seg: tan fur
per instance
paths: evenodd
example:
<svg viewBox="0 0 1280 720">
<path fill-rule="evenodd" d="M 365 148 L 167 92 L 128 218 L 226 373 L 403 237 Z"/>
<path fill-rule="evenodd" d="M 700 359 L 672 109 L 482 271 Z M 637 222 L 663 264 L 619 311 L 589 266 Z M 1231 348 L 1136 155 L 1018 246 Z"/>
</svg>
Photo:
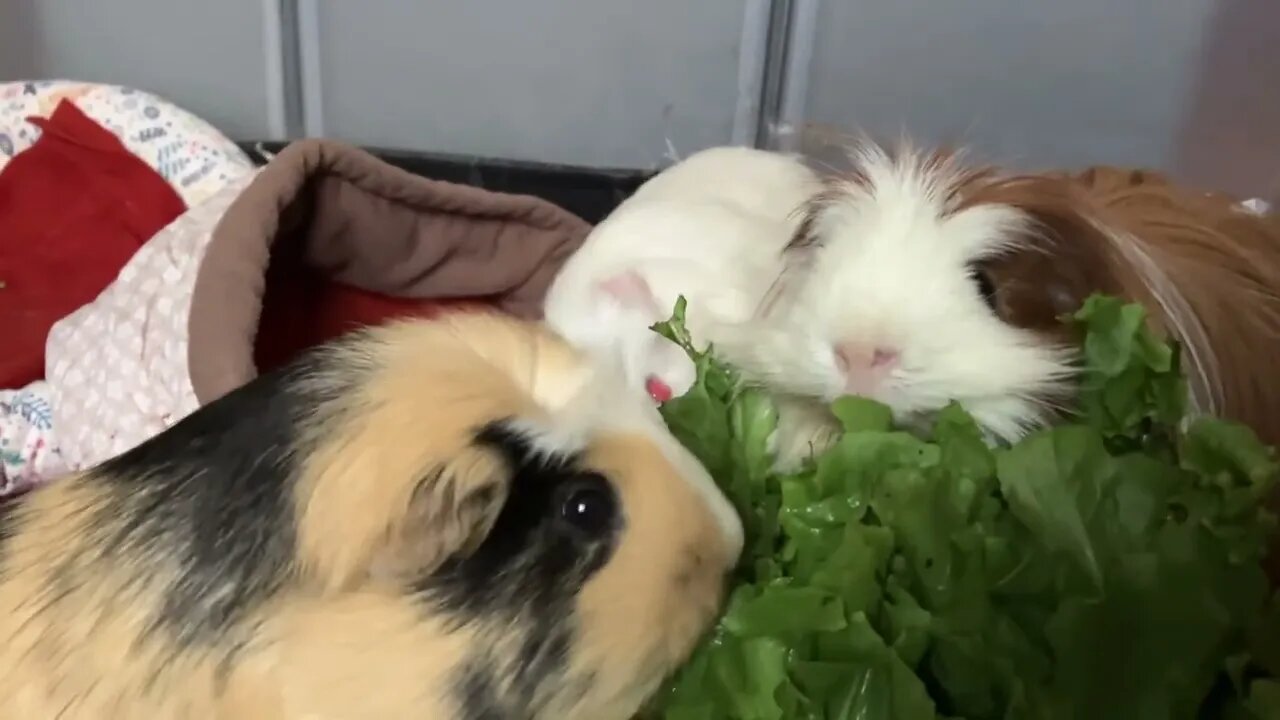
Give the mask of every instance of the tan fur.
<svg viewBox="0 0 1280 720">
<path fill-rule="evenodd" d="M 213 701 L 215 668 L 199 656 L 173 656 L 174 648 L 152 643 L 137 645 L 137 634 L 155 607 L 155 597 L 148 584 L 130 582 L 125 572 L 104 572 L 74 561 L 65 569 L 56 564 L 66 551 L 81 550 L 89 556 L 100 551 L 86 542 L 93 530 L 84 522 L 88 510 L 98 505 L 97 487 L 68 481 L 55 491 L 36 493 L 14 519 L 20 530 L 5 549 L 0 596 L 0 665 L 6 679 L 5 718 L 51 718 L 70 707 L 68 718 L 197 717 Z M 148 563 L 147 573 L 158 578 L 176 570 L 162 558 L 122 558 L 135 571 L 138 563 Z M 123 697 L 146 697 L 151 684 L 165 697 L 133 708 Z M 100 674 L 108 668 L 113 675 L 106 683 Z"/>
<path fill-rule="evenodd" d="M 367 376 L 357 392 L 307 418 L 296 453 L 305 458 L 296 486 L 298 554 L 284 588 L 221 641 L 240 648 L 233 663 L 219 665 L 219 657 L 159 633 L 138 641 L 158 607 L 158 588 L 181 571 L 162 549 L 121 546 L 109 562 L 95 563 L 114 528 L 94 525 L 92 512 L 109 500 L 111 491 L 91 472 L 35 491 L 10 520 L 8 541 L 0 546 L 0 674 L 6 686 L 1 717 L 73 720 L 181 718 L 200 720 L 308 720 L 415 717 L 448 720 L 459 710 L 448 689 L 462 659 L 482 644 L 499 659 L 517 653 L 510 627 L 433 617 L 403 589 L 406 576 L 432 569 L 449 556 L 475 547 L 491 527 L 504 499 L 508 469 L 503 459 L 470 443 L 477 427 L 505 416 L 554 425 L 563 398 L 587 380 L 585 360 L 538 326 L 492 316 L 478 315 L 378 329 L 347 349 L 335 372 Z M 547 688 L 541 720 L 622 720 L 688 653 L 719 607 L 724 570 L 734 561 L 705 503 L 650 437 L 624 428 L 602 428 L 586 439 L 586 463 L 616 485 L 628 524 L 611 560 L 587 582 L 578 598 L 578 640 L 570 649 L 569 676 L 592 679 L 580 689 Z M 337 374 L 308 378 L 318 388 L 342 386 Z"/>
<path fill-rule="evenodd" d="M 523 326 L 509 329 L 506 322 L 490 315 L 471 315 L 428 324 L 402 324 L 374 332 L 368 347 L 375 356 L 353 357 L 351 363 L 375 368 L 374 379 L 350 400 L 349 419 L 336 433 L 330 428 L 317 429 L 329 436 L 308 460 L 298 500 L 306 506 L 300 530 L 303 562 L 337 589 L 358 580 L 389 541 L 422 545 L 412 535 L 412 527 L 429 527 L 427 518 L 397 515 L 392 509 L 411 507 L 426 513 L 438 507 L 466 507 L 466 503 L 436 503 L 425 497 L 414 503 L 412 482 L 377 482 L 382 478 L 416 479 L 439 458 L 447 458 L 431 491 L 458 499 L 482 487 L 498 487 L 503 468 L 499 458 L 466 447 L 475 428 L 502 414 L 543 416 L 530 392 L 536 375 L 573 376 L 577 358 L 564 352 L 538 352 L 548 339 Z M 471 529 L 483 536 L 493 516 L 476 523 L 459 517 L 447 535 L 432 533 L 432 551 L 443 557 L 477 539 L 457 534 Z M 424 378 L 431 378 L 430 396 L 423 395 Z M 352 513 L 356 506 L 368 508 L 368 512 Z"/>
<path fill-rule="evenodd" d="M 626 508 L 635 508 L 627 536 L 617 550 L 615 563 L 603 569 L 582 596 L 587 632 L 576 659 L 581 669 L 600 672 L 598 693 L 626 698 L 624 704 L 634 702 L 638 676 L 645 678 L 640 684 L 646 694 L 662 679 L 666 669 L 688 655 L 701 632 L 717 613 L 723 588 L 713 569 L 732 562 L 720 532 L 698 519 L 701 503 L 692 487 L 665 482 L 676 470 L 642 438 L 616 435 L 593 446 L 588 462 L 610 476 L 624 478 L 619 484 Z M 634 653 L 628 663 L 611 663 L 607 659 L 623 647 Z M 654 634 L 653 627 L 668 627 L 668 633 Z M 690 528 L 695 532 L 673 532 L 673 528 Z"/>
</svg>

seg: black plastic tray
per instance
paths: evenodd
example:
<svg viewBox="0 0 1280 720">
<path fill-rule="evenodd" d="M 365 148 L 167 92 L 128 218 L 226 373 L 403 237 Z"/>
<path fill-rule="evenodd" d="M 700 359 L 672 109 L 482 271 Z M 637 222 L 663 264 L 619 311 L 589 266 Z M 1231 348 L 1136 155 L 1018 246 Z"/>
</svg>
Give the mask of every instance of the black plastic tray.
<svg viewBox="0 0 1280 720">
<path fill-rule="evenodd" d="M 425 177 L 471 185 L 494 191 L 537 196 L 561 206 L 594 224 L 600 221 L 654 173 L 649 171 L 617 169 L 600 169 L 566 165 L 365 147 L 367 151 L 388 163 Z M 258 146 L 270 153 L 277 153 L 288 143 L 247 141 L 238 143 L 255 162 L 262 164 L 266 160 L 255 151 Z"/>
</svg>

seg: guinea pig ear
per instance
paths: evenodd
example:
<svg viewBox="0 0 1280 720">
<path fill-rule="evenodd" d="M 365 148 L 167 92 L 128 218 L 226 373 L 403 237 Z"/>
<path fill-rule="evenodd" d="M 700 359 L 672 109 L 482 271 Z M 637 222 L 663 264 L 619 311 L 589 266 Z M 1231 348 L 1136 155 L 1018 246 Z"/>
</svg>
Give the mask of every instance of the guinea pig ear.
<svg viewBox="0 0 1280 720">
<path fill-rule="evenodd" d="M 825 211 L 839 196 L 839 188 L 829 181 L 822 191 L 816 194 L 794 211 L 797 223 L 791 238 L 781 252 L 781 260 L 779 273 L 764 294 L 754 313 L 756 319 L 772 317 L 803 284 L 803 279 L 813 268 L 816 253 L 823 243 L 820 225 Z"/>
<path fill-rule="evenodd" d="M 631 269 L 607 277 L 596 284 L 596 291 L 612 299 L 626 308 L 640 310 L 647 313 L 656 313 L 660 312 L 656 298 L 651 288 L 646 280 L 637 270 Z"/>
<path fill-rule="evenodd" d="M 1069 327 L 1061 322 L 1063 316 L 1074 312 L 1094 293 L 1123 294 L 1123 279 L 1118 274 L 1116 239 L 1106 229 L 1093 204 L 1072 179 L 1053 176 L 1026 176 L 992 183 L 966 198 L 969 207 L 990 203 L 1014 208 L 1029 219 L 1019 239 L 997 255 L 977 261 L 973 269 L 979 280 L 993 289 L 992 302 L 998 315 L 1013 325 L 1054 335 L 1069 334 Z"/>
<path fill-rule="evenodd" d="M 431 471 L 416 484 L 409 498 L 407 511 L 392 536 L 390 545 L 374 565 L 374 574 L 394 577 L 417 576 L 433 571 L 448 559 L 470 555 L 489 534 L 505 503 L 509 490 L 509 480 L 505 464 L 491 453 L 474 447 Z"/>
</svg>

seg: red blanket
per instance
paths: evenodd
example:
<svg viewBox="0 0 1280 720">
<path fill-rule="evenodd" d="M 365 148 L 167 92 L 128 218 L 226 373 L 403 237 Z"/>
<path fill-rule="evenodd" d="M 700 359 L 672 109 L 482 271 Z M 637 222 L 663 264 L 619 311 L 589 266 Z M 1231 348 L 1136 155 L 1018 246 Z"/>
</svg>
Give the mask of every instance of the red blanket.
<svg viewBox="0 0 1280 720">
<path fill-rule="evenodd" d="M 28 119 L 44 132 L 34 145 L 12 159 L 0 174 L 0 336 L 4 339 L 0 359 L 0 388 L 16 388 L 43 377 L 45 339 L 53 323 L 95 298 L 113 281 L 122 267 L 149 238 L 186 210 L 183 201 L 162 176 L 128 151 L 118 138 L 81 112 L 73 103 L 63 100 L 48 119 Z"/>
</svg>

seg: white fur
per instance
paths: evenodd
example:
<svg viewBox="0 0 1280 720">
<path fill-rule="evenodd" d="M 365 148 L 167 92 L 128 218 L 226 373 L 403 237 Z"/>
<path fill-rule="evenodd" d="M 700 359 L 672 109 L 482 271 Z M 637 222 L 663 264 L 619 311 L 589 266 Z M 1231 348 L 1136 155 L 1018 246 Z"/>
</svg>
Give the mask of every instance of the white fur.
<svg viewBox="0 0 1280 720">
<path fill-rule="evenodd" d="M 651 178 L 592 232 L 580 250 L 566 263 L 549 290 L 544 307 L 545 321 L 572 343 L 593 353 L 619 355 L 629 377 L 639 386 L 650 374 L 664 380 L 678 396 L 695 378 L 692 364 L 680 349 L 648 329 L 669 316 L 679 295 L 688 299 L 688 327 L 698 342 L 715 341 L 716 327 L 749 319 L 781 268 L 781 251 L 795 230 L 801 205 L 819 188 L 819 178 L 796 157 L 741 147 L 720 147 L 698 152 Z M 637 272 L 652 290 L 652 307 L 622 303 L 598 291 L 599 283 L 624 272 Z"/>
<path fill-rule="evenodd" d="M 1046 417 L 1044 401 L 1071 373 L 1071 353 L 1050 347 L 1031 333 L 1006 325 L 988 308 L 971 277 L 971 263 L 1003 251 L 1024 236 L 1032 221 L 1014 208 L 985 205 L 952 213 L 945 194 L 958 169 L 954 166 L 930 167 L 923 156 L 908 151 L 896 160 L 870 144 L 857 152 L 853 158 L 868 182 L 847 184 L 842 197 L 820 209 L 815 228 L 820 244 L 806 251 L 805 268 L 793 287 L 756 324 L 720 341 L 721 351 L 750 377 L 802 399 L 825 403 L 843 394 L 846 382 L 833 357 L 835 343 L 851 341 L 897 349 L 902 360 L 873 395 L 891 407 L 900 422 L 919 423 L 954 399 L 960 401 L 992 437 L 1014 440 Z M 816 425 L 812 414 L 783 414 L 783 435 L 830 432 Z M 788 422 L 802 424 L 802 431 L 786 427 Z"/>
</svg>

